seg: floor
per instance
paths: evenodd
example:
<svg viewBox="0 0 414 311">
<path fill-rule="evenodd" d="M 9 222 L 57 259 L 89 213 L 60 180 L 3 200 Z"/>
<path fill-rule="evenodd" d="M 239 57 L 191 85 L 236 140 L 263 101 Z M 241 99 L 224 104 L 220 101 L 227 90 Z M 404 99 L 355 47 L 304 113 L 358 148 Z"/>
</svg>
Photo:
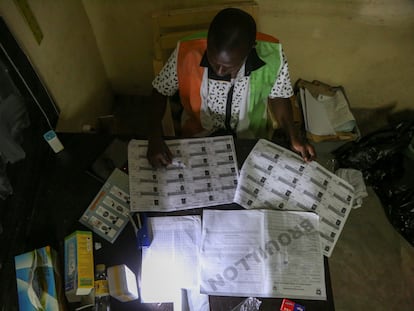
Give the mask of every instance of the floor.
<svg viewBox="0 0 414 311">
<path fill-rule="evenodd" d="M 389 222 L 378 198 L 372 188 L 368 187 L 369 196 L 363 201 L 363 206 L 352 211 L 329 262 L 336 311 L 378 310 L 412 310 L 414 306 L 414 248 L 396 232 Z M 29 228 L 40 228 L 33 232 L 47 232 L 49 212 L 53 215 L 52 221 L 59 219 L 59 210 L 50 211 L 33 211 L 31 199 L 39 199 L 42 194 L 37 192 L 36 187 L 26 179 L 14 175 L 10 178 L 16 189 L 24 187 L 25 193 L 17 191 L 14 210 L 5 209 L 6 203 L 0 201 L 0 218 L 4 230 L 0 234 L 0 280 L 0 311 L 17 310 L 17 305 L 13 305 L 14 287 L 9 285 L 14 283 L 13 255 L 19 254 L 30 244 L 33 237 L 27 235 Z M 135 133 L 145 134 L 148 123 L 143 113 L 138 114 L 124 113 L 124 109 L 118 107 L 115 111 L 114 123 L 106 129 L 110 131 L 125 132 L 131 127 Z M 363 134 L 384 124 L 390 111 L 386 106 L 383 110 L 371 111 L 353 111 Z M 34 174 L 41 174 L 43 145 L 32 150 L 30 160 L 17 164 L 19 172 L 30 170 Z M 335 144 L 321 143 L 316 145 L 318 152 L 318 162 L 332 169 L 334 161 L 330 152 Z M 144 103 L 140 100 L 123 98 L 123 106 L 133 110 Z M 59 232 L 48 232 L 49 239 L 54 242 Z M 139 119 L 130 120 L 129 115 L 136 115 Z M 41 191 L 54 191 L 48 188 Z M 66 227 L 71 225 L 66 223 Z"/>
<path fill-rule="evenodd" d="M 329 261 L 335 308 L 340 311 L 375 310 L 412 310 L 414 306 L 414 247 L 407 242 L 393 227 L 388 220 L 383 207 L 372 187 L 367 187 L 368 197 L 363 200 L 363 204 L 360 208 L 352 210 L 331 257 Z M 326 150 L 321 150 L 319 160 L 325 163 L 328 168 L 331 164 L 331 155 L 322 153 Z M 319 146 L 320 149 L 326 149 L 326 146 Z"/>
</svg>

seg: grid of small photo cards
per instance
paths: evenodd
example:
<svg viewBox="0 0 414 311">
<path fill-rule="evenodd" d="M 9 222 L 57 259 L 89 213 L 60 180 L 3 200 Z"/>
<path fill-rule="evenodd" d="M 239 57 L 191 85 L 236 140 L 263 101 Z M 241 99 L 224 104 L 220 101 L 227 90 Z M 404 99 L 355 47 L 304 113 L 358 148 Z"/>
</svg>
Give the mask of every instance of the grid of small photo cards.
<svg viewBox="0 0 414 311">
<path fill-rule="evenodd" d="M 173 156 L 173 162 L 165 168 L 156 169 L 151 166 L 147 158 L 147 150 L 148 142 L 143 140 L 131 140 L 128 147 L 128 158 L 131 204 L 131 211 L 137 212 L 154 211 L 159 211 L 163 212 L 181 210 L 232 203 L 237 186 L 238 172 L 237 159 L 232 135 L 212 137 L 171 140 L 165 141 Z"/>
<path fill-rule="evenodd" d="M 129 216 L 130 210 L 129 205 L 130 201 L 129 192 L 129 179 L 127 174 L 118 169 L 115 169 L 102 187 L 80 219 L 79 221 L 100 236 L 112 243 L 114 242 L 129 221 Z"/>
</svg>

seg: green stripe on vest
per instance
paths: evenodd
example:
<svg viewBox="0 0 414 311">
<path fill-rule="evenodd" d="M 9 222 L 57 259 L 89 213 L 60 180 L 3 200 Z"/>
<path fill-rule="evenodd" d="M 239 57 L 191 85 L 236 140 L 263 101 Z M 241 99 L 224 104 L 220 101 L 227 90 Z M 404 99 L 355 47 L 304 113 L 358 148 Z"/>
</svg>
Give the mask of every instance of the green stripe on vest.
<svg viewBox="0 0 414 311">
<path fill-rule="evenodd" d="M 281 46 L 279 43 L 275 43 L 262 41 L 257 41 L 256 49 L 258 56 L 267 64 L 252 72 L 250 76 L 250 96 L 248 105 L 249 121 L 250 121 L 249 128 L 256 137 L 266 137 L 267 133 L 266 129 L 267 123 L 267 113 L 268 97 L 273 87 L 281 68 Z"/>
<path fill-rule="evenodd" d="M 180 41 L 187 41 L 199 39 L 206 39 L 207 37 L 207 31 L 202 31 L 204 32 L 200 32 L 189 35 L 184 37 L 185 38 L 180 39 Z"/>
<path fill-rule="evenodd" d="M 260 137 L 267 138 L 267 113 L 268 97 L 273 87 L 282 66 L 281 59 L 281 45 L 278 43 L 263 41 L 257 41 L 256 49 L 258 56 L 267 64 L 256 70 L 251 72 L 250 77 L 250 94 L 248 102 L 249 126 L 249 130 L 253 133 L 255 137 Z M 185 37 L 179 41 L 187 41 L 206 38 L 207 36 L 207 32 L 199 32 Z"/>
</svg>

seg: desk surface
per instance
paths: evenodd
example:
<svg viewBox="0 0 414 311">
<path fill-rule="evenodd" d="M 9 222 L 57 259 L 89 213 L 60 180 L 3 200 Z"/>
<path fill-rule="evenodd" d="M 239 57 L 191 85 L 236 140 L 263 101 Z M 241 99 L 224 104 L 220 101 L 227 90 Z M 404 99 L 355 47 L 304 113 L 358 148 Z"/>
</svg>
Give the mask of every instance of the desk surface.
<svg viewBox="0 0 414 311">
<path fill-rule="evenodd" d="M 97 135 L 81 134 L 68 134 L 59 136 L 65 147 L 64 151 L 56 155 L 50 166 L 50 170 L 47 175 L 49 185 L 44 204 L 58 204 L 61 209 L 68 211 L 60 230 L 58 236 L 60 247 L 64 237 L 77 229 L 87 229 L 77 221 L 103 184 L 86 173 L 93 162 L 111 142 L 112 138 Z M 135 236 L 132 228 L 129 224 L 123 231 L 113 245 L 94 234 L 94 241 L 102 243 L 102 248 L 94 252 L 95 263 L 103 263 L 109 266 L 121 264 L 125 264 L 138 275 L 140 270 L 140 252 L 135 245 Z M 305 300 L 294 300 L 305 306 L 307 311 L 318 310 L 334 310 L 334 306 L 330 279 L 328 262 L 325 257 L 325 274 L 327 290 L 327 301 Z M 112 298 L 113 310 L 173 310 L 172 305 L 168 303 L 158 304 L 141 304 L 139 300 L 126 303 L 122 303 Z M 238 297 L 224 297 L 210 296 L 210 306 L 212 311 L 229 311 L 246 298 Z M 235 142 L 237 156 L 240 167 L 255 144 L 255 140 L 240 140 Z M 260 310 L 279 310 L 281 299 L 273 298 L 258 298 L 262 303 Z M 201 214 L 202 209 L 191 210 L 163 213 L 161 215 L 176 215 Z M 52 190 L 61 187 L 66 187 L 64 197 L 55 197 Z M 237 204 L 228 204 L 220 207 L 224 209 L 241 209 Z M 148 216 L 156 216 L 162 213 L 151 213 Z M 61 257 L 63 256 L 62 248 L 58 247 Z"/>
</svg>

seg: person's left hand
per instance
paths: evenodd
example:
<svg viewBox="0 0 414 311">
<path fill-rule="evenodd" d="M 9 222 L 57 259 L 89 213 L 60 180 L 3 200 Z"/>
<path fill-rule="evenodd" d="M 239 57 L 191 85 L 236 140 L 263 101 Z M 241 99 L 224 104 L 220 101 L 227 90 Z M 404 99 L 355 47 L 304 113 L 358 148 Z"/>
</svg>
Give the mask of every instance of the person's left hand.
<svg viewBox="0 0 414 311">
<path fill-rule="evenodd" d="M 299 153 L 302 157 L 305 162 L 310 162 L 315 159 L 316 159 L 316 153 L 314 147 L 308 142 L 299 138 L 296 137 L 291 139 L 291 149 L 295 152 Z"/>
</svg>

